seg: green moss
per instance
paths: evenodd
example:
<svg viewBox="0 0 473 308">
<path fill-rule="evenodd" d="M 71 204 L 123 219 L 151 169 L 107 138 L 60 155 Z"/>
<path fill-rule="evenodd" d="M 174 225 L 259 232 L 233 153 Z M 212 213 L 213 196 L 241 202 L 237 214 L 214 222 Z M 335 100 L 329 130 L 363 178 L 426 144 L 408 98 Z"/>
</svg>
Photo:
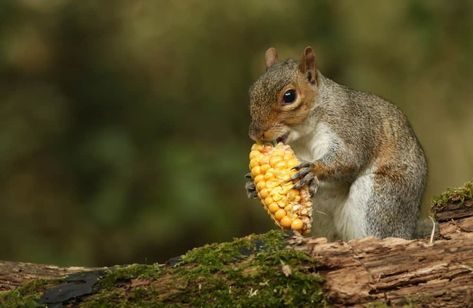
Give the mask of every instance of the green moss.
<svg viewBox="0 0 473 308">
<path fill-rule="evenodd" d="M 321 286 L 323 280 L 316 272 L 316 265 L 312 258 L 301 252 L 285 248 L 284 233 L 279 231 L 274 231 L 261 235 L 253 235 L 227 243 L 209 245 L 191 250 L 179 259 L 176 265 L 133 265 L 113 267 L 107 270 L 104 276 L 95 287 L 95 293 L 67 302 L 71 304 L 86 307 L 140 307 L 147 306 L 158 307 L 172 305 L 197 307 L 201 306 L 238 307 L 268 307 L 289 305 L 294 306 L 317 306 L 325 303 Z M 38 307 L 37 300 L 44 288 L 29 287 L 25 286 L 4 296 L 10 306 Z"/>
<path fill-rule="evenodd" d="M 433 207 L 441 207 L 450 202 L 456 202 L 462 203 L 466 200 L 473 199 L 473 180 L 466 183 L 461 187 L 457 188 L 450 188 L 439 196 L 435 197 L 433 201 Z"/>
<path fill-rule="evenodd" d="M 38 279 L 26 283 L 20 287 L 14 290 L 5 292 L 0 292 L 0 307 L 47 307 L 39 304 L 38 300 L 41 296 L 43 291 L 49 287 L 56 285 L 58 282 L 58 280 L 48 280 Z"/>
<path fill-rule="evenodd" d="M 133 279 L 154 279 L 159 277 L 160 271 L 160 266 L 157 264 L 152 265 L 134 264 L 123 266 L 115 266 L 108 269 L 105 275 L 99 282 L 97 286 L 100 289 L 106 288 L 115 287 L 117 283 L 129 281 Z"/>
<path fill-rule="evenodd" d="M 224 243 L 212 244 L 197 248 L 190 251 L 182 257 L 182 263 L 197 263 L 212 268 L 218 268 L 259 251 L 269 251 L 280 250 L 284 245 L 283 241 L 284 237 L 284 232 L 274 230 L 262 235 L 251 235 L 240 239 L 236 239 L 232 242 Z"/>
<path fill-rule="evenodd" d="M 85 298 L 81 299 L 81 301 L 75 303 L 79 306 L 84 307 L 153 307 L 159 305 L 152 297 L 156 295 L 156 290 L 148 290 L 140 292 L 135 289 L 127 291 L 126 289 L 118 287 L 111 289 L 105 289 L 101 290 L 95 294 Z"/>
<path fill-rule="evenodd" d="M 324 303 L 323 294 L 321 290 L 322 277 L 314 273 L 315 264 L 312 258 L 301 252 L 284 248 L 284 233 L 277 231 L 273 231 L 263 235 L 254 235 L 228 243 L 211 245 L 191 251 L 183 257 L 181 268 L 177 268 L 175 274 L 185 289 L 166 299 L 165 303 L 172 303 L 179 300 L 192 306 L 267 307 L 284 305 L 309 306 Z M 286 268 L 286 274 L 282 268 Z"/>
<path fill-rule="evenodd" d="M 150 265 L 136 264 L 122 266 L 116 266 L 109 268 L 102 279 L 96 285 L 96 293 L 76 301 L 76 303 L 86 307 L 136 307 L 153 306 L 155 302 L 156 291 L 150 286 L 151 282 L 157 280 L 161 273 L 161 266 L 157 264 Z M 145 287 L 136 287 L 133 285 L 134 281 L 142 281 L 147 282 Z"/>
</svg>

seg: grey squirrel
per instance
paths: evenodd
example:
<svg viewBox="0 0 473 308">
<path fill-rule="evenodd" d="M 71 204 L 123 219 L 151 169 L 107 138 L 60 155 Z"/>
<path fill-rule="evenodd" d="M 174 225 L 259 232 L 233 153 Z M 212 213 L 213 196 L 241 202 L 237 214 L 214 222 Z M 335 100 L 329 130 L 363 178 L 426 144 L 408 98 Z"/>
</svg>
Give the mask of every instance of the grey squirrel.
<svg viewBox="0 0 473 308">
<path fill-rule="evenodd" d="M 257 142 L 283 142 L 290 145 L 303 163 L 295 168 L 299 171 L 293 178 L 297 187 L 309 184 L 313 192 L 314 214 L 313 235 L 345 240 L 369 236 L 410 238 L 414 236 L 422 197 L 424 192 L 427 174 L 427 164 L 423 149 L 406 117 L 398 107 L 375 95 L 350 89 L 338 84 L 324 76 L 317 69 L 315 54 L 311 47 L 306 47 L 299 62 L 292 59 L 279 61 L 275 48 L 268 49 L 265 54 L 266 70 L 249 89 L 251 122 L 248 135 Z M 256 197 L 254 186 L 249 178 L 246 187 L 248 195 L 252 198 Z"/>
</svg>

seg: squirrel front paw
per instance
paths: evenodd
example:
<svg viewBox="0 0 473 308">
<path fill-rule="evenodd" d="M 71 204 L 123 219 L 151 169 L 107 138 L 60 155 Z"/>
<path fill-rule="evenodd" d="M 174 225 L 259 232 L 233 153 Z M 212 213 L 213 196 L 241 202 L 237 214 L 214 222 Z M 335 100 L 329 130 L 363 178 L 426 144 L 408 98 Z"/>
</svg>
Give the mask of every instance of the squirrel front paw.
<svg viewBox="0 0 473 308">
<path fill-rule="evenodd" d="M 251 176 L 251 173 L 246 173 L 248 174 L 245 174 L 246 183 L 245 184 L 245 188 L 247 195 L 249 199 L 256 199 L 258 196 L 255 185 Z"/>
<path fill-rule="evenodd" d="M 308 185 L 310 194 L 313 197 L 317 191 L 319 184 L 319 180 L 313 172 L 314 168 L 314 164 L 309 162 L 304 162 L 294 167 L 295 170 L 298 170 L 298 173 L 294 174 L 290 179 L 294 181 L 298 181 L 294 186 L 295 189 L 301 189 L 303 186 Z"/>
</svg>

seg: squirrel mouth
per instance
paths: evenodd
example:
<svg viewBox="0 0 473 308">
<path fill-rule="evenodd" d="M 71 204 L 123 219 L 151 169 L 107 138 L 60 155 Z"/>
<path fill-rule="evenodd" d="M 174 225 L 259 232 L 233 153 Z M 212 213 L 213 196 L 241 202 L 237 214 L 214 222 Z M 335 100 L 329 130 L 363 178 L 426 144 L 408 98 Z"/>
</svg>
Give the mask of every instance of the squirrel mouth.
<svg viewBox="0 0 473 308">
<path fill-rule="evenodd" d="M 276 140 L 276 143 L 285 143 L 286 139 L 287 140 L 289 133 L 290 132 L 286 133 L 283 135 L 277 138 L 276 138 L 275 142 Z"/>
</svg>

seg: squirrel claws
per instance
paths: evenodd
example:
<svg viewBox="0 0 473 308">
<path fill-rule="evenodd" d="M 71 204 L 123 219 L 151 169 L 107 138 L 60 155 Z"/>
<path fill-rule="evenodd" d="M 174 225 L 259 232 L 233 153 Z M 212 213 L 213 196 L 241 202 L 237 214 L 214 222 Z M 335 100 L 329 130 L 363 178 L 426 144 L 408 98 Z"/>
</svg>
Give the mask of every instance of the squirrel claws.
<svg viewBox="0 0 473 308">
<path fill-rule="evenodd" d="M 311 197 L 312 197 L 317 193 L 319 185 L 319 181 L 317 177 L 315 175 L 309 184 L 309 192 Z"/>
<path fill-rule="evenodd" d="M 311 173 L 308 173 L 297 183 L 292 187 L 295 189 L 301 189 L 303 186 L 308 185 L 310 196 L 312 197 L 317 193 L 319 185 L 319 181 L 317 177 Z"/>
<path fill-rule="evenodd" d="M 298 170 L 300 170 L 306 168 L 311 168 L 313 167 L 313 163 L 309 162 L 303 162 L 298 165 L 294 167 L 293 168 L 293 169 Z"/>
<path fill-rule="evenodd" d="M 292 168 L 299 171 L 298 173 L 294 174 L 291 178 L 291 180 L 303 179 L 306 175 L 311 174 L 313 169 L 314 164 L 310 162 L 304 162 Z"/>
<path fill-rule="evenodd" d="M 301 178 L 300 178 L 299 182 L 294 185 L 293 187 L 296 189 L 300 189 L 304 186 L 308 184 L 313 180 L 315 176 L 311 173 L 307 173 Z"/>
<path fill-rule="evenodd" d="M 299 172 L 295 174 L 291 177 L 291 180 L 295 180 L 304 178 L 307 175 L 311 173 L 312 168 L 308 167 L 304 167 L 300 169 L 299 168 Z"/>
<path fill-rule="evenodd" d="M 296 189 L 301 189 L 304 185 L 309 185 L 309 191 L 312 197 L 316 193 L 318 188 L 319 182 L 316 176 L 312 173 L 313 167 L 313 163 L 308 162 L 304 162 L 293 168 L 296 170 L 299 170 L 299 172 L 292 176 L 290 180 L 299 180 L 293 187 Z"/>
<path fill-rule="evenodd" d="M 246 181 L 245 185 L 245 189 L 247 194 L 247 197 L 250 199 L 255 199 L 258 197 L 255 185 L 253 181 L 250 173 L 246 173 L 248 174 L 245 174 Z"/>
</svg>

